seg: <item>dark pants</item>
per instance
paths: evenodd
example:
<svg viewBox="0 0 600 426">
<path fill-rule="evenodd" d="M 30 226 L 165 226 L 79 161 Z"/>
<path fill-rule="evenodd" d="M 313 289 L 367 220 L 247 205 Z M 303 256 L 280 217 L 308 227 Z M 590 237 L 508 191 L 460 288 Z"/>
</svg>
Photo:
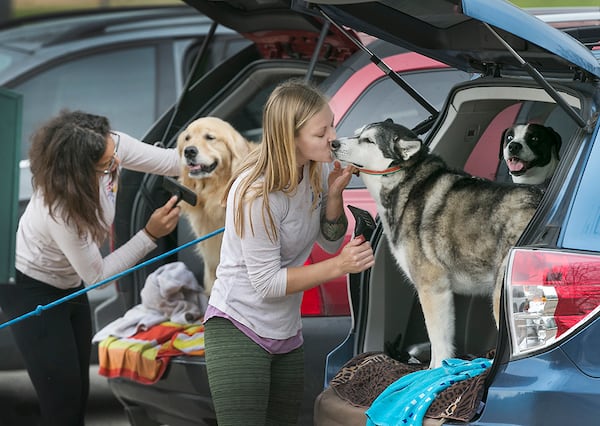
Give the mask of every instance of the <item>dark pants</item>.
<svg viewBox="0 0 600 426">
<path fill-rule="evenodd" d="M 304 353 L 302 347 L 285 354 L 270 354 L 250 339 L 225 318 L 214 317 L 205 322 L 205 357 L 210 388 L 219 426 L 235 426 L 296 425 L 303 395 L 304 375 Z"/>
<path fill-rule="evenodd" d="M 38 396 L 42 418 L 42 425 L 71 426 L 83 426 L 89 391 L 89 376 L 92 330 L 89 302 L 86 293 L 44 311 L 38 316 L 33 316 L 15 323 L 10 327 L 18 347 L 22 355 L 29 375 Z M 28 277 L 17 271 L 17 285 L 0 285 L 0 305 L 7 318 L 14 318 L 33 310 L 39 305 L 45 305 L 70 294 L 80 289 L 62 290 Z"/>
</svg>

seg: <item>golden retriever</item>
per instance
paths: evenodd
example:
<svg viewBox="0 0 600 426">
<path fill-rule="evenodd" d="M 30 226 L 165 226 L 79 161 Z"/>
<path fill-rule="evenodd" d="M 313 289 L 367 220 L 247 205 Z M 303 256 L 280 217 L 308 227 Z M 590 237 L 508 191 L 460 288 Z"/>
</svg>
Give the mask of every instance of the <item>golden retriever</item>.
<svg viewBox="0 0 600 426">
<path fill-rule="evenodd" d="M 186 203 L 181 203 L 182 212 L 189 222 L 197 237 L 203 236 L 224 226 L 225 220 L 225 208 L 222 202 L 225 190 L 233 171 L 255 145 L 248 141 L 226 121 L 215 117 L 202 117 L 192 122 L 178 135 L 177 146 L 180 157 L 181 170 L 179 179 L 182 184 L 192 189 L 197 195 L 197 203 L 194 207 Z M 222 233 L 207 239 L 196 245 L 196 251 L 202 257 L 204 264 L 204 273 L 203 282 L 205 293 L 209 295 L 216 278 L 216 268 L 219 263 Z"/>
</svg>

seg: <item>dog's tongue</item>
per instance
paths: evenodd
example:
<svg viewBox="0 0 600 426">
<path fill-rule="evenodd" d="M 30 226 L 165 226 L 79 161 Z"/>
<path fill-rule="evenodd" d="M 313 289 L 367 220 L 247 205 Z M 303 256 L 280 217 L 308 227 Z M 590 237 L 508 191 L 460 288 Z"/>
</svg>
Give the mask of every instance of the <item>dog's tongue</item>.
<svg viewBox="0 0 600 426">
<path fill-rule="evenodd" d="M 513 172 L 519 172 L 523 170 L 526 166 L 526 164 L 522 161 L 516 158 L 512 158 L 507 161 L 507 165 L 510 171 Z"/>
</svg>

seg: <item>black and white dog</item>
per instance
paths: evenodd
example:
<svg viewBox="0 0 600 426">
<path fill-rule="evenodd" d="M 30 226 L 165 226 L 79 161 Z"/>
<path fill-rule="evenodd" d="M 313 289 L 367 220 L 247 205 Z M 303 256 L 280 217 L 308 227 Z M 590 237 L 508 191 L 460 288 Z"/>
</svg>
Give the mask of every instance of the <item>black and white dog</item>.
<svg viewBox="0 0 600 426">
<path fill-rule="evenodd" d="M 453 293 L 472 295 L 488 295 L 493 301 L 494 317 L 498 323 L 500 293 L 507 254 L 527 225 L 535 212 L 542 195 L 541 189 L 533 185 L 516 185 L 480 179 L 452 169 L 438 156 L 433 154 L 412 131 L 390 120 L 366 125 L 352 137 L 337 139 L 331 143 L 333 157 L 357 167 L 366 186 L 376 202 L 378 212 L 393 255 L 398 265 L 415 286 L 423 311 L 432 352 L 430 367 L 439 367 L 444 359 L 454 356 L 455 313 Z"/>
<path fill-rule="evenodd" d="M 507 166 L 513 182 L 522 184 L 543 185 L 550 179 L 559 162 L 559 152 L 562 141 L 560 135 L 550 127 L 531 123 L 529 124 L 520 124 L 509 127 L 503 132 L 500 150 L 500 158 L 504 160 Z"/>
</svg>

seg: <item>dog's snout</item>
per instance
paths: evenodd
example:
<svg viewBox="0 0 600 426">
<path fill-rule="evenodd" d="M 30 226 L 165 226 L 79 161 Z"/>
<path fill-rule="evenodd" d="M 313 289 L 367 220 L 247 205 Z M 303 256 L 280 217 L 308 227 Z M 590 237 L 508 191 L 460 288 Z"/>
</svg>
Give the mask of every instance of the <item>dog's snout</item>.
<svg viewBox="0 0 600 426">
<path fill-rule="evenodd" d="M 187 146 L 184 150 L 184 154 L 185 158 L 189 158 L 187 159 L 193 158 L 197 155 L 198 151 L 196 147 L 192 146 L 188 147 Z"/>
<path fill-rule="evenodd" d="M 511 142 L 508 146 L 508 150 L 510 154 L 517 154 L 522 151 L 522 146 L 520 143 L 516 142 Z"/>
<path fill-rule="evenodd" d="M 340 144 L 339 140 L 335 139 L 336 140 L 331 141 L 331 148 L 332 150 L 336 150 L 340 148 L 341 144 Z"/>
</svg>

